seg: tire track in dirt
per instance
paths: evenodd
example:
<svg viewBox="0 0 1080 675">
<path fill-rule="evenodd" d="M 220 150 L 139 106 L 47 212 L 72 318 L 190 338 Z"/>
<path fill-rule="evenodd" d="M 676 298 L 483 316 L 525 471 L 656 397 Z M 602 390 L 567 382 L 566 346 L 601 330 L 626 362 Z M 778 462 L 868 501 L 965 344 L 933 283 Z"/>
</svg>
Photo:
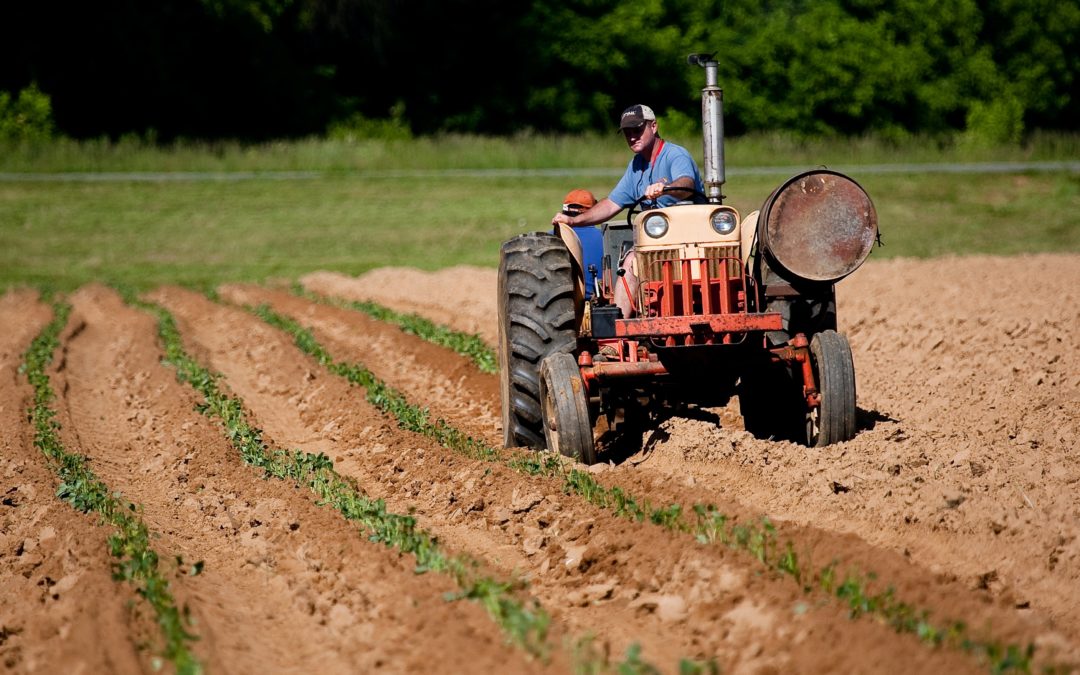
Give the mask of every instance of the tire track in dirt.
<svg viewBox="0 0 1080 675">
<path fill-rule="evenodd" d="M 346 450 L 333 455 L 341 471 L 352 474 L 377 497 L 385 498 L 396 510 L 415 508 L 421 523 L 452 544 L 483 556 L 503 570 L 524 570 L 537 597 L 576 633 L 591 628 L 618 654 L 631 638 L 640 640 L 650 661 L 671 665 L 676 657 L 719 655 L 721 663 L 753 667 L 769 665 L 808 672 L 868 668 L 863 659 L 880 664 L 925 659 L 956 660 L 950 667 L 973 668 L 973 661 L 951 654 L 934 653 L 881 626 L 847 620 L 837 607 L 825 607 L 800 615 L 805 596 L 792 583 L 762 578 L 753 563 L 720 547 L 697 547 L 689 537 L 675 537 L 653 526 L 628 523 L 562 494 L 558 482 L 522 477 L 501 466 L 461 459 L 421 438 L 384 428 L 377 443 L 366 446 L 354 439 L 372 436 L 372 423 L 386 423 L 341 381 L 326 380 L 306 386 L 313 364 L 300 362 L 284 337 L 251 326 L 252 316 L 212 304 L 188 292 L 170 289 L 156 294 L 195 334 L 195 339 L 263 421 L 263 427 L 276 438 L 300 445 L 320 429 L 332 428 Z M 291 385 L 291 400 L 302 401 L 302 427 L 294 430 L 263 417 L 260 396 L 279 397 Z M 188 323 L 205 316 L 218 330 L 200 330 Z M 845 667 L 837 664 L 845 658 L 856 659 Z M 277 405 L 268 400 L 264 408 L 275 411 Z"/>
<path fill-rule="evenodd" d="M 649 449 L 643 464 L 623 463 L 610 479 L 620 484 L 650 475 L 675 483 L 690 482 L 722 499 L 732 499 L 783 520 L 849 533 L 902 554 L 939 577 L 990 595 L 1001 606 L 1011 607 L 1041 633 L 1038 645 L 1075 657 L 1080 639 L 1080 538 L 1080 500 L 1075 489 L 1080 469 L 1074 452 L 1080 397 L 1077 297 L 1080 286 L 1080 255 L 1038 255 L 1013 258 L 872 261 L 839 287 L 840 327 L 851 335 L 858 373 L 862 431 L 852 442 L 813 451 L 792 444 L 761 441 L 741 432 L 736 399 L 726 408 L 672 417 L 642 438 L 641 446 Z M 423 282 L 413 289 L 407 275 L 369 273 L 358 279 L 321 272 L 304 278 L 308 289 L 356 300 L 375 300 L 401 311 L 410 309 L 435 320 L 437 314 L 394 299 L 418 296 L 417 289 L 440 287 L 441 314 L 469 314 L 470 306 L 453 304 L 457 277 L 468 276 L 467 288 L 489 285 L 490 307 L 456 322 L 473 326 L 487 318 L 492 333 L 496 275 L 493 270 L 457 268 L 423 275 Z"/>
<path fill-rule="evenodd" d="M 30 291 L 10 291 L 0 297 L 0 393 L 0 660 L 6 673 L 79 672 L 139 673 L 149 668 L 149 655 L 138 650 L 137 642 L 155 630 L 151 622 L 133 615 L 127 605 L 139 603 L 130 585 L 113 581 L 111 572 L 115 559 L 108 553 L 107 538 L 113 532 L 94 515 L 81 513 L 55 496 L 58 483 L 43 454 L 33 444 L 33 430 L 26 418 L 34 394 L 18 369 L 32 340 L 51 319 L 51 310 Z"/>
<path fill-rule="evenodd" d="M 451 611 L 441 598 L 451 588 L 433 578 L 414 575 L 409 560 L 365 539 L 338 516 L 287 484 L 263 479 L 257 471 L 244 466 L 219 427 L 194 411 L 197 396 L 161 364 L 152 316 L 124 306 L 116 293 L 93 285 L 75 293 L 73 321 L 81 327 L 64 345 L 66 366 L 56 388 L 64 393 L 68 432 L 105 482 L 142 505 L 144 521 L 161 536 L 156 545 L 163 554 L 182 556 L 186 564 L 206 562 L 200 575 L 174 577 L 174 594 L 191 608 L 201 640 L 195 646 L 209 669 L 227 672 L 306 672 L 317 662 L 322 672 L 353 672 L 388 666 L 403 672 L 427 672 L 435 662 L 463 672 L 487 672 L 499 665 L 521 660 L 506 647 L 480 611 Z M 468 656 L 455 655 L 453 645 L 467 645 Z"/>
</svg>

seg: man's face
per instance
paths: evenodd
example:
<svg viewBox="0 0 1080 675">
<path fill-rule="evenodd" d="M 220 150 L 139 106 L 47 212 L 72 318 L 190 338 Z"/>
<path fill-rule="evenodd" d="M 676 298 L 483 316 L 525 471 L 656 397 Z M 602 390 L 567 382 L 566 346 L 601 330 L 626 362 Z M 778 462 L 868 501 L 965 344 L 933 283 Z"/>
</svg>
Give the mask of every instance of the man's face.
<svg viewBox="0 0 1080 675">
<path fill-rule="evenodd" d="M 638 127 L 621 129 L 629 147 L 634 153 L 639 154 L 643 151 L 651 146 L 656 136 L 657 124 L 655 120 L 649 121 Z"/>
</svg>

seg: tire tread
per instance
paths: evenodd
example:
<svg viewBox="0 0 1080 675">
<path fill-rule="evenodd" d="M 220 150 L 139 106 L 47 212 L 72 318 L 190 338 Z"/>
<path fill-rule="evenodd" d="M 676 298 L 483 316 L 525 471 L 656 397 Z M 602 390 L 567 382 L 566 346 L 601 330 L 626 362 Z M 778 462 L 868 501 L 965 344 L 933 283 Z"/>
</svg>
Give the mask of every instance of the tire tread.
<svg viewBox="0 0 1080 675">
<path fill-rule="evenodd" d="M 558 237 L 548 233 L 522 234 L 504 243 L 501 249 L 499 276 L 499 349 L 502 396 L 503 439 L 505 447 L 545 448 L 540 399 L 540 365 L 547 356 L 559 352 L 572 353 L 576 347 L 574 289 L 569 251 Z"/>
</svg>

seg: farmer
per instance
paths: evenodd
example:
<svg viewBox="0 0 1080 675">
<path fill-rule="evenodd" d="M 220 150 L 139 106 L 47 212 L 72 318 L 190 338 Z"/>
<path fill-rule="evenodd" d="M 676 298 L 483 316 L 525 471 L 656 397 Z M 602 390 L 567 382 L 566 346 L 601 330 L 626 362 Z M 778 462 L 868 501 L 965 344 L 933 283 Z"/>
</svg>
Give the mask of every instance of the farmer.
<svg viewBox="0 0 1080 675">
<path fill-rule="evenodd" d="M 559 212 L 552 219 L 552 225 L 563 224 L 574 226 L 594 225 L 608 220 L 643 197 L 650 199 L 652 205 L 664 207 L 691 196 L 693 191 L 703 192 L 704 188 L 698 169 L 689 152 L 683 147 L 667 142 L 660 137 L 655 113 L 647 105 L 635 105 L 624 110 L 620 117 L 619 127 L 630 149 L 635 153 L 621 179 L 609 195 L 578 215 Z M 637 280 L 632 271 L 633 251 L 620 262 L 624 283 L 616 283 L 615 302 L 626 319 L 632 316 L 633 305 L 632 298 L 636 294 Z M 664 192 L 665 188 L 688 188 L 684 191 Z"/>
</svg>

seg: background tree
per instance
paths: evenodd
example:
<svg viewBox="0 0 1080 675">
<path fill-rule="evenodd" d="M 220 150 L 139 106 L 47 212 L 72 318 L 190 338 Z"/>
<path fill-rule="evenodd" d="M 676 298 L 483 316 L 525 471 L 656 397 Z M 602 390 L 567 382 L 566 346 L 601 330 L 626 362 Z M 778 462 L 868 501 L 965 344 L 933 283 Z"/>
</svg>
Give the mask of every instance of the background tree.
<svg viewBox="0 0 1080 675">
<path fill-rule="evenodd" d="M 609 130 L 622 107 L 645 100 L 678 125 L 691 124 L 701 75 L 684 64 L 687 52 L 717 52 L 730 132 L 783 129 L 802 134 L 906 134 L 962 131 L 993 141 L 1013 141 L 1032 128 L 1076 129 L 1080 121 L 1076 77 L 1080 47 L 1080 5 L 1077 0 L 770 0 L 537 0 L 515 3 L 486 0 L 165 0 L 152 3 L 112 0 L 94 4 L 43 0 L 35 3 L 9 3 L 0 13 L 0 91 L 16 92 L 35 82 L 51 97 L 58 130 L 75 137 L 137 133 L 167 139 L 175 136 L 261 138 L 321 133 L 336 123 L 381 133 L 402 129 L 420 133 Z M 363 125 L 364 120 L 392 118 L 391 125 Z"/>
</svg>

